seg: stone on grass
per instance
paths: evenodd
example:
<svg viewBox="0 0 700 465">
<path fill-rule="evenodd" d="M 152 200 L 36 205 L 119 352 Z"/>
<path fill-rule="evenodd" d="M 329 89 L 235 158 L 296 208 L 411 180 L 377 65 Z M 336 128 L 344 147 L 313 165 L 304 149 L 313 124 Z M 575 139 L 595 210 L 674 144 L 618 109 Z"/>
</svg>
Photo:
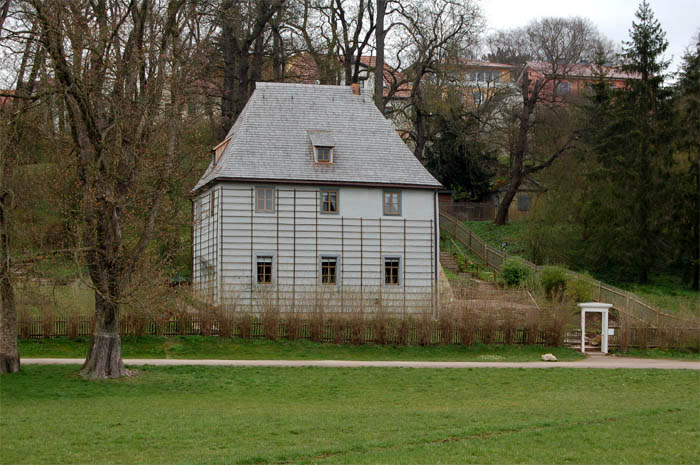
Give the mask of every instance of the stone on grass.
<svg viewBox="0 0 700 465">
<path fill-rule="evenodd" d="M 557 361 L 557 358 L 552 353 L 542 354 L 541 359 L 544 361 Z"/>
</svg>

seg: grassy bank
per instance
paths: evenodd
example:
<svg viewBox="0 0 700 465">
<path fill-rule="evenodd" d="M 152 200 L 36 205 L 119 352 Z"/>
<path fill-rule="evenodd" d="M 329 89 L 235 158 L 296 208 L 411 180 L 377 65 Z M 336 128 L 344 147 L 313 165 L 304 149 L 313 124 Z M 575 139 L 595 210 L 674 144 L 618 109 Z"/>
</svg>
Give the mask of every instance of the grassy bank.
<svg viewBox="0 0 700 465">
<path fill-rule="evenodd" d="M 377 345 L 369 344 L 356 346 L 316 343 L 308 341 L 264 340 L 247 340 L 197 336 L 183 336 L 173 337 L 144 336 L 140 337 L 123 337 L 122 342 L 123 358 L 219 359 L 280 360 L 390 360 L 415 361 L 537 361 L 543 353 L 554 353 L 559 360 L 582 360 L 582 355 L 571 349 L 521 345 L 482 345 L 464 346 L 460 345 L 408 346 Z M 74 339 L 55 338 L 51 339 L 19 340 L 19 349 L 22 357 L 37 358 L 72 358 L 85 357 L 88 350 L 89 338 Z"/>
<path fill-rule="evenodd" d="M 699 372 L 650 370 L 380 369 L 173 367 L 143 367 L 136 377 L 117 381 L 89 382 L 74 376 L 76 366 L 27 366 L 17 375 L 3 375 L 0 456 L 3 463 L 205 464 L 224 463 L 535 463 L 697 463 L 700 458 L 700 399 L 697 395 Z"/>
</svg>

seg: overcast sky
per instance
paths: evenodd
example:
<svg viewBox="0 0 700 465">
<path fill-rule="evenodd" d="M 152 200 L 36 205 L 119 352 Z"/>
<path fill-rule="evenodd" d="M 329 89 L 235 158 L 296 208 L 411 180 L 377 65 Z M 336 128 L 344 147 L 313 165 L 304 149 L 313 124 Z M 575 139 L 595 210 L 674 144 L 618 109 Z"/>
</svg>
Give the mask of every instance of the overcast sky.
<svg viewBox="0 0 700 465">
<path fill-rule="evenodd" d="M 628 40 L 634 15 L 641 0 L 480 0 L 489 30 L 508 29 L 523 26 L 533 19 L 546 16 L 567 17 L 579 16 L 589 18 L 602 33 L 618 45 L 624 40 Z M 669 44 L 667 51 L 667 59 L 673 59 L 668 71 L 676 71 L 686 49 L 693 44 L 693 39 L 700 30 L 700 0 L 650 0 L 649 2 L 654 13 L 666 33 Z"/>
</svg>

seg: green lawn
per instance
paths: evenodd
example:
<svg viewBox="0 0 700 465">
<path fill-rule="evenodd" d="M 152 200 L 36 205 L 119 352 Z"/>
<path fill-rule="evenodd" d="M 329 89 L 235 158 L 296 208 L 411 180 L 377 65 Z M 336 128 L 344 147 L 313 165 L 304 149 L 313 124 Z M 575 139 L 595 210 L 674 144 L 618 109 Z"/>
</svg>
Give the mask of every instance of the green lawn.
<svg viewBox="0 0 700 465">
<path fill-rule="evenodd" d="M 501 250 L 503 242 L 507 243 L 506 251 L 510 255 L 518 255 L 524 258 L 530 259 L 526 251 L 524 237 L 526 232 L 527 224 L 525 221 L 511 221 L 502 226 L 496 226 L 493 221 L 469 221 L 463 223 L 469 228 L 478 236 L 492 246 Z"/>
<path fill-rule="evenodd" d="M 306 368 L 143 367 L 134 378 L 115 381 L 89 382 L 75 376 L 76 366 L 25 366 L 20 374 L 0 376 L 2 411 L 0 418 L 0 462 L 10 464 L 117 463 L 121 464 L 392 463 L 532 463 L 634 463 L 687 464 L 700 462 L 700 373 L 696 371 L 636 370 L 414 369 L 359 368 L 355 369 Z"/>
<path fill-rule="evenodd" d="M 661 359 L 693 360 L 700 361 L 700 353 L 691 351 L 685 351 L 668 349 L 652 348 L 644 350 L 633 348 L 629 348 L 626 353 L 621 353 L 617 352 L 616 355 L 630 357 L 642 358 Z"/>
<path fill-rule="evenodd" d="M 476 345 L 472 346 L 452 345 L 420 346 L 362 345 L 358 346 L 315 343 L 303 340 L 295 341 L 278 340 L 274 341 L 259 339 L 248 341 L 236 338 L 230 339 L 216 337 L 186 336 L 169 337 L 145 336 L 141 337 L 124 337 L 122 341 L 123 358 L 218 359 L 329 360 L 473 361 L 538 361 L 543 353 L 554 353 L 559 360 L 580 360 L 584 356 L 571 349 L 536 346 Z M 74 340 L 64 338 L 19 340 L 19 350 L 22 357 L 37 358 L 70 358 L 85 357 L 88 350 L 89 338 L 81 338 Z"/>
</svg>

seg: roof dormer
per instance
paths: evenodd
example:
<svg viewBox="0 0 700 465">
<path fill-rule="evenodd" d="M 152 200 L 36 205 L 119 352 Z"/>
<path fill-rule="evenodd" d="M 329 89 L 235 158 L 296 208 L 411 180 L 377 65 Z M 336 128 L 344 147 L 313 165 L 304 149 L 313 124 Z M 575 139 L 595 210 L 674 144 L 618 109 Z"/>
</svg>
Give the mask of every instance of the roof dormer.
<svg viewBox="0 0 700 465">
<path fill-rule="evenodd" d="M 313 150 L 314 162 L 328 164 L 333 163 L 334 157 L 334 150 L 335 144 L 330 131 L 314 130 L 309 130 L 308 134 L 312 144 Z"/>
</svg>

